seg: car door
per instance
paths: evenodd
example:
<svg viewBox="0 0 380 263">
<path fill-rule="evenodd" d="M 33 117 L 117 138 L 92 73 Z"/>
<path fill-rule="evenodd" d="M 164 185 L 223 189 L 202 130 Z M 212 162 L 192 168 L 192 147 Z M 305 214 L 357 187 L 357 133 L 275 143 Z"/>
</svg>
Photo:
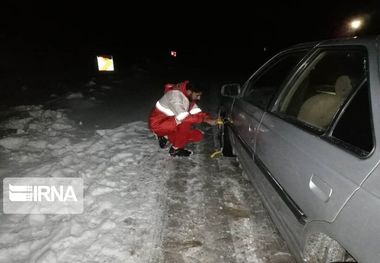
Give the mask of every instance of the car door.
<svg viewBox="0 0 380 263">
<path fill-rule="evenodd" d="M 320 220 L 332 222 L 346 202 L 379 160 L 378 152 L 374 152 L 374 143 L 372 131 L 370 103 L 369 97 L 368 54 L 366 47 L 344 46 L 328 47 L 319 47 L 308 61 L 305 69 L 299 72 L 288 87 L 283 90 L 274 103 L 270 112 L 264 115 L 257 136 L 255 161 L 267 178 L 276 188 L 283 200 L 288 206 L 288 211 L 279 211 L 289 226 L 293 222 L 299 222 L 303 223 L 313 220 Z M 356 119 L 357 125 L 345 118 L 354 106 L 358 112 L 362 112 L 362 116 Z M 293 217 L 289 218 L 289 210 Z M 353 133 L 347 137 L 346 133 Z M 356 130 L 366 130 L 361 132 Z"/>
<path fill-rule="evenodd" d="M 269 103 L 279 89 L 286 81 L 290 73 L 307 53 L 307 49 L 295 49 L 297 50 L 282 52 L 273 58 L 261 68 L 247 81 L 243 87 L 243 92 L 241 97 L 235 100 L 232 111 L 233 128 L 248 155 L 252 158 L 255 150 L 255 136 L 262 117 Z"/>
</svg>

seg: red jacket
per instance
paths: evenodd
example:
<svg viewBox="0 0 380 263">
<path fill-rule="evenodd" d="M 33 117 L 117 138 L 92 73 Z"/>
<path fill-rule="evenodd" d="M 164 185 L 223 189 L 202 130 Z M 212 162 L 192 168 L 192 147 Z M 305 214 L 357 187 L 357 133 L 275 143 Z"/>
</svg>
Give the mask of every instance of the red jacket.
<svg viewBox="0 0 380 263">
<path fill-rule="evenodd" d="M 186 87 L 188 80 L 177 84 L 164 84 L 164 96 L 157 102 L 155 107 L 151 113 L 149 119 L 149 128 L 155 133 L 160 136 L 166 135 L 176 130 L 177 125 L 185 122 L 188 123 L 201 123 L 208 115 L 207 113 L 203 113 L 194 101 L 190 102 L 188 98 Z"/>
</svg>

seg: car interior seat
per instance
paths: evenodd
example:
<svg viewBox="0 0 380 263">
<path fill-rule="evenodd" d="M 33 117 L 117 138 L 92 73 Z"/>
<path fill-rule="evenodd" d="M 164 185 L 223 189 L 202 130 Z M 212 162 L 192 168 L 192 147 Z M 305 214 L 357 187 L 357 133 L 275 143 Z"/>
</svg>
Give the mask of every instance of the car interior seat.
<svg viewBox="0 0 380 263">
<path fill-rule="evenodd" d="M 346 75 L 341 75 L 336 79 L 334 87 L 335 89 L 335 95 L 331 94 L 323 93 L 315 95 L 306 100 L 301 107 L 299 112 L 296 119 L 298 119 L 320 129 L 325 129 L 329 125 L 339 108 L 350 93 L 352 89 L 352 86 L 350 77 Z"/>
</svg>

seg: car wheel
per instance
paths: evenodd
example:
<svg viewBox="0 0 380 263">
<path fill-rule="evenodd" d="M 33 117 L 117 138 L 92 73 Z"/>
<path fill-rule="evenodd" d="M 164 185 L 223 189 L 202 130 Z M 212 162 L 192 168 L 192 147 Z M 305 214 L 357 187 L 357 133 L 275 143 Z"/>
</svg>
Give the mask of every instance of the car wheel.
<svg viewBox="0 0 380 263">
<path fill-rule="evenodd" d="M 223 147 L 223 156 L 229 157 L 233 157 L 234 155 L 232 146 L 230 141 L 229 132 L 228 128 L 224 125 L 223 126 L 223 134 L 222 138 L 223 142 L 221 142 Z"/>
<path fill-rule="evenodd" d="M 307 244 L 305 248 L 305 256 L 306 262 L 311 263 L 322 263 L 343 262 L 353 262 L 351 261 L 346 261 L 347 257 L 346 256 L 347 254 L 345 250 L 338 242 L 323 234 L 316 234 L 309 238 Z"/>
<path fill-rule="evenodd" d="M 222 152 L 223 156 L 227 157 L 231 157 L 235 156 L 233 152 L 233 149 L 230 140 L 229 135 L 229 131 L 225 124 L 219 126 L 218 137 L 219 143 L 222 150 Z M 219 110 L 218 114 L 218 118 L 223 119 L 225 119 L 226 115 L 222 110 Z"/>
</svg>

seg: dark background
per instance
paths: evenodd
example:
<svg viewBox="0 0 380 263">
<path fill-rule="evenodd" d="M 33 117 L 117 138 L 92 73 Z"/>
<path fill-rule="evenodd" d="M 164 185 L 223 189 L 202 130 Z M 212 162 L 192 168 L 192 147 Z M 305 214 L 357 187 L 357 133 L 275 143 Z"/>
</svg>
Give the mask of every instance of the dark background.
<svg viewBox="0 0 380 263">
<path fill-rule="evenodd" d="M 353 33 L 347 30 L 347 22 L 358 15 L 365 19 L 365 27 L 354 35 L 365 36 L 380 34 L 379 7 L 378 1 L 348 1 L 288 1 L 216 2 L 155 2 L 149 1 L 114 3 L 108 1 L 98 4 L 94 2 L 85 4 L 56 2 L 49 4 L 24 3 L 4 4 L 2 9 L 0 39 L 1 46 L 0 75 L 1 94 L 3 98 L 14 96 L 26 89 L 37 90 L 42 92 L 62 90 L 78 87 L 96 74 L 95 54 L 112 54 L 115 61 L 116 75 L 120 77 L 135 76 L 139 74 L 159 77 L 172 81 L 207 75 L 222 82 L 233 81 L 242 82 L 266 60 L 280 50 L 297 43 L 316 41 L 330 38 L 353 37 Z M 169 55 L 171 50 L 176 50 L 178 55 L 175 59 Z"/>
</svg>

